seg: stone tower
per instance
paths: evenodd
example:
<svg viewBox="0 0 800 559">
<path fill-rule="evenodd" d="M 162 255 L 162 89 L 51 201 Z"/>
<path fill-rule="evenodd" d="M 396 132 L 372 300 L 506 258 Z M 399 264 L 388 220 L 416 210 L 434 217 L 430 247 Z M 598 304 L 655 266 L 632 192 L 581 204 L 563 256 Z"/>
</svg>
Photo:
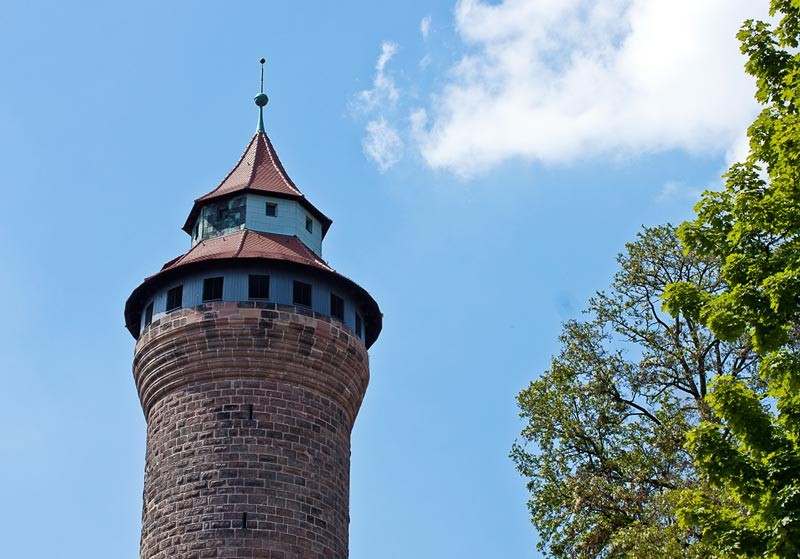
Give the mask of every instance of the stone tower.
<svg viewBox="0 0 800 559">
<path fill-rule="evenodd" d="M 133 373 L 147 423 L 147 442 L 140 555 L 143 559 L 200 558 L 342 559 L 348 557 L 350 434 L 369 380 L 368 349 L 380 334 L 382 317 L 378 305 L 364 289 L 332 269 L 322 258 L 322 242 L 332 222 L 304 196 L 287 174 L 263 128 L 263 107 L 268 103 L 263 91 L 255 99 L 259 109 L 259 126 L 239 161 L 217 187 L 196 200 L 182 229 L 192 237 L 189 251 L 170 261 L 133 291 L 125 306 L 126 326 L 136 340 Z"/>
</svg>

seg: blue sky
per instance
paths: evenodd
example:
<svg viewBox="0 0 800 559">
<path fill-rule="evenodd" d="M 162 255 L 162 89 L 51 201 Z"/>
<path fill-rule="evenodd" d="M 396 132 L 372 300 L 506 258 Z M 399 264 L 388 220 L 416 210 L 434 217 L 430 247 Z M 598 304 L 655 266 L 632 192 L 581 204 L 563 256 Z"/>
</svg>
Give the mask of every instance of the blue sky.
<svg viewBox="0 0 800 559">
<path fill-rule="evenodd" d="M 615 268 L 614 257 L 641 227 L 688 218 L 700 191 L 718 184 L 720 172 L 743 152 L 743 132 L 756 110 L 734 36 L 742 19 L 765 16 L 767 0 L 506 0 L 502 2 L 408 0 L 404 2 L 269 2 L 5 3 L 0 21 L 0 52 L 4 52 L 0 110 L 0 187 L 6 207 L 0 227 L 4 258 L 0 270 L 5 315 L 0 324 L 0 426 L 0 475 L 5 481 L 0 512 L 5 557 L 138 558 L 145 429 L 130 370 L 133 341 L 123 326 L 123 302 L 143 278 L 189 247 L 181 227 L 194 198 L 212 189 L 235 163 L 255 129 L 259 57 L 266 56 L 267 131 L 293 180 L 334 222 L 323 249 L 329 264 L 371 291 L 385 314 L 383 334 L 371 350 L 372 380 L 352 437 L 351 559 L 536 557 L 536 535 L 527 519 L 525 487 L 506 455 L 520 429 L 514 395 L 548 366 L 562 321 L 578 315 L 590 295 L 606 286 Z"/>
</svg>

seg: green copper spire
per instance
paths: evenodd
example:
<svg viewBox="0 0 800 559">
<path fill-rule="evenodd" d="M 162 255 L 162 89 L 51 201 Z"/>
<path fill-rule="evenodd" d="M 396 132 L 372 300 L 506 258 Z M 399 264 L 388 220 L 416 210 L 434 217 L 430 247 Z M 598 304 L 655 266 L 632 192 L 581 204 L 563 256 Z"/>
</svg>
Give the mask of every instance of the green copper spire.
<svg viewBox="0 0 800 559">
<path fill-rule="evenodd" d="M 263 108 L 268 104 L 268 96 L 263 92 L 264 74 L 264 70 L 265 58 L 260 58 L 261 70 L 261 89 L 259 94 L 255 96 L 254 100 L 256 105 L 259 107 L 259 113 L 258 132 L 265 132 L 263 117 Z"/>
</svg>

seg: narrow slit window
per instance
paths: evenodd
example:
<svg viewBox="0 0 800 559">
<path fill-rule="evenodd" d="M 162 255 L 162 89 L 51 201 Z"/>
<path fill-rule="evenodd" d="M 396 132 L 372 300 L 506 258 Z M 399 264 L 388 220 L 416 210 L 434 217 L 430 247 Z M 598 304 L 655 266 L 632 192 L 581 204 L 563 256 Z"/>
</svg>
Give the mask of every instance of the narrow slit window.
<svg viewBox="0 0 800 559">
<path fill-rule="evenodd" d="M 167 291 L 166 311 L 169 312 L 173 310 L 181 308 L 182 304 L 183 286 L 179 285 Z"/>
<path fill-rule="evenodd" d="M 312 296 L 311 285 L 300 281 L 293 281 L 293 300 L 294 304 L 310 307 L 312 306 Z"/>
<path fill-rule="evenodd" d="M 331 316 L 340 320 L 344 320 L 344 299 L 335 294 L 331 292 L 330 297 L 330 314 Z"/>
<path fill-rule="evenodd" d="M 270 217 L 276 217 L 277 215 L 277 204 L 268 202 L 266 204 L 266 215 Z"/>
<path fill-rule="evenodd" d="M 313 233 L 313 221 L 310 217 L 306 217 L 305 227 L 306 229 L 309 233 Z"/>
<path fill-rule="evenodd" d="M 145 318 L 144 322 L 145 326 L 149 326 L 152 323 L 154 307 L 154 303 L 152 302 L 146 307 L 145 312 Z"/>
<path fill-rule="evenodd" d="M 357 336 L 361 337 L 362 335 L 362 328 L 363 330 L 362 320 L 361 316 L 357 313 L 355 315 L 355 331 L 357 335 Z"/>
<path fill-rule="evenodd" d="M 270 277 L 267 275 L 249 275 L 248 288 L 248 295 L 249 299 L 269 299 L 270 295 Z"/>
<path fill-rule="evenodd" d="M 203 302 L 219 300 L 222 300 L 224 277 L 213 277 L 204 279 L 203 286 L 203 294 L 202 298 Z"/>
</svg>

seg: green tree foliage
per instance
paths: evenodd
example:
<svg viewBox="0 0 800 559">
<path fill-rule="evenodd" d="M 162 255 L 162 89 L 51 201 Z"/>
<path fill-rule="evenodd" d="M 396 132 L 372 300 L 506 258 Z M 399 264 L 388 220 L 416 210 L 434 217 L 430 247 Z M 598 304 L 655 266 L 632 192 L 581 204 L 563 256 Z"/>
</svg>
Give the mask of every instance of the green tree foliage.
<svg viewBox="0 0 800 559">
<path fill-rule="evenodd" d="M 800 34 L 800 1 L 772 0 L 771 11 L 779 23 L 774 27 L 760 21 L 747 21 L 738 35 L 747 58 L 746 71 L 757 79 L 757 99 L 764 107 L 749 129 L 750 153 L 745 162 L 733 165 L 725 176 L 725 188 L 720 192 L 706 192 L 696 209 L 697 218 L 681 226 L 678 234 L 686 247 L 700 258 L 718 259 L 722 264 L 720 275 L 726 289 L 702 299 L 690 310 L 721 339 L 732 340 L 747 335 L 762 358 L 759 375 L 768 388 L 766 395 L 755 392 L 745 382 L 726 374 L 717 378 L 707 398 L 713 412 L 689 437 L 688 446 L 704 479 L 728 500 L 723 502 L 700 490 L 685 493 L 683 504 L 683 524 L 699 526 L 704 543 L 713 547 L 719 556 L 783 558 L 800 558 L 800 358 L 797 351 L 797 328 L 800 310 L 800 54 L 797 47 Z M 665 306 L 674 313 L 687 308 L 681 294 L 703 291 L 691 282 L 668 287 Z M 699 301 L 687 297 L 693 306 Z"/>
<path fill-rule="evenodd" d="M 698 558 L 708 556 L 696 530 L 677 523 L 676 509 L 682 492 L 689 489 L 713 496 L 713 489 L 703 485 L 694 466 L 694 457 L 685 448 L 687 431 L 713 414 L 706 400 L 709 383 L 720 376 L 741 380 L 747 388 L 758 393 L 757 359 L 745 337 L 722 342 L 697 320 L 708 299 L 723 290 L 716 259 L 685 254 L 671 226 L 645 229 L 618 259 L 619 269 L 609 290 L 591 299 L 584 320 L 566 322 L 560 340 L 563 347 L 546 372 L 518 395 L 519 408 L 527 423 L 511 454 L 519 471 L 529 480 L 531 517 L 541 537 L 540 548 L 556 558 Z M 661 310 L 661 298 L 669 285 L 678 308 L 671 314 Z"/>
</svg>

